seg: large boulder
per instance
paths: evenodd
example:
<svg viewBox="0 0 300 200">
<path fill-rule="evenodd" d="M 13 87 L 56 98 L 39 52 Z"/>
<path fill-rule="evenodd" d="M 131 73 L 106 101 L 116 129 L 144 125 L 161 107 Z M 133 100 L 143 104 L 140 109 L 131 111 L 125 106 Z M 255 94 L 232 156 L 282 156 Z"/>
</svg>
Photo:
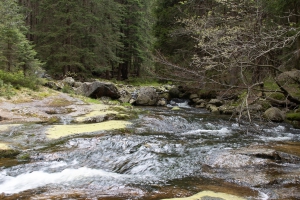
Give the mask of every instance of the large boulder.
<svg viewBox="0 0 300 200">
<path fill-rule="evenodd" d="M 83 83 L 80 87 L 76 88 L 76 93 L 81 95 L 93 98 L 108 97 L 112 98 L 113 99 L 117 99 L 121 96 L 120 95 L 117 88 L 114 84 L 110 83 L 108 83 L 97 81 L 93 81 L 95 82 L 87 82 Z"/>
<path fill-rule="evenodd" d="M 300 82 L 300 70 L 293 70 L 291 71 L 287 71 L 282 73 L 277 76 L 277 81 L 278 81 L 282 84 L 289 83 L 293 83 Z"/>
<path fill-rule="evenodd" d="M 299 95 L 300 76 L 300 70 L 294 70 L 290 71 L 287 71 L 280 74 L 276 77 L 276 78 L 278 82 L 290 95 L 299 100 L 300 100 Z"/>
<path fill-rule="evenodd" d="M 156 105 L 156 104 L 158 100 L 158 94 L 157 94 L 155 89 L 151 87 L 141 87 L 135 102 L 138 105 L 145 105 L 149 106 Z"/>
<path fill-rule="evenodd" d="M 264 112 L 264 117 L 274 122 L 280 122 L 284 121 L 285 117 L 282 111 L 279 109 L 275 107 L 272 107 L 268 109 Z"/>
</svg>

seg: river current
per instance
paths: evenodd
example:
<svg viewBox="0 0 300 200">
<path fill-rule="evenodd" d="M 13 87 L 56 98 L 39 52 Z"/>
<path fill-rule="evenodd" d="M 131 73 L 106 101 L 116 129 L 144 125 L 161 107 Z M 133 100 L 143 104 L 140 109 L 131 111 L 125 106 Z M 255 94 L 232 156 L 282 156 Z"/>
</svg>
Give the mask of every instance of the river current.
<svg viewBox="0 0 300 200">
<path fill-rule="evenodd" d="M 149 199 L 159 199 L 191 196 L 202 191 L 210 191 L 230 194 L 246 199 L 300 199 L 300 131 L 286 124 L 267 124 L 255 123 L 250 126 L 246 123 L 241 125 L 228 116 L 220 116 L 211 114 L 204 110 L 192 108 L 183 108 L 177 111 L 173 111 L 166 107 L 140 107 L 144 112 L 125 129 L 112 131 L 105 131 L 89 134 L 81 134 L 52 141 L 41 146 L 36 146 L 29 140 L 28 149 L 30 161 L 11 164 L 3 164 L 0 170 L 0 198 L 5 199 Z M 37 132 L 48 125 L 30 124 L 20 128 L 19 132 Z M 15 134 L 3 133 L 7 137 L 19 137 Z M 210 199 L 223 199 L 215 197 Z M 39 137 L 32 140 L 37 141 Z"/>
</svg>

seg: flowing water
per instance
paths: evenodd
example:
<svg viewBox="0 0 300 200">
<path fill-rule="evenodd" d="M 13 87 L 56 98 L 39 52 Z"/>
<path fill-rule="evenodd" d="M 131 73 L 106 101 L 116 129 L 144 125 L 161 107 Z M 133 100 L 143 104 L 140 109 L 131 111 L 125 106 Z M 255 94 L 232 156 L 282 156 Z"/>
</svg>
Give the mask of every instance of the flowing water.
<svg viewBox="0 0 300 200">
<path fill-rule="evenodd" d="M 33 124 L 23 125 L 1 134 L 1 139 L 18 140 L 20 144 L 32 158 L 26 162 L 1 161 L 0 176 L 0 198 L 5 199 L 150 199 L 158 199 L 191 196 L 202 191 L 209 191 L 226 193 L 246 199 L 300 199 L 300 131 L 285 124 L 271 124 L 267 126 L 256 124 L 252 126 L 240 125 L 228 117 L 213 115 L 201 109 L 184 108 L 178 111 L 173 111 L 169 108 L 155 107 L 140 108 L 145 110 L 128 128 L 121 130 L 78 135 L 48 142 L 43 136 L 36 134 L 44 129 L 47 125 Z M 207 199 L 223 199 L 218 197 Z"/>
</svg>

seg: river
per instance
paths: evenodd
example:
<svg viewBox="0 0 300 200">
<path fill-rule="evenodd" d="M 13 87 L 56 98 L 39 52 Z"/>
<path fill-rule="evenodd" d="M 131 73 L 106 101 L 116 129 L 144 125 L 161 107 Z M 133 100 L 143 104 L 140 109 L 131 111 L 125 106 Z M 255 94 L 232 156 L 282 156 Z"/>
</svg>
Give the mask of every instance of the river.
<svg viewBox="0 0 300 200">
<path fill-rule="evenodd" d="M 249 127 L 247 123 L 241 125 L 228 116 L 220 116 L 211 114 L 204 110 L 192 108 L 183 108 L 177 111 L 173 111 L 166 107 L 140 107 L 145 111 L 126 128 L 121 130 L 96 132 L 71 136 L 46 142 L 38 133 L 49 125 L 37 124 L 23 124 L 16 130 L 5 131 L 1 133 L 1 138 L 19 139 L 31 159 L 23 162 L 13 162 L 14 160 L 2 160 L 0 171 L 0 198 L 5 199 L 140 199 L 146 200 L 193 196 L 198 193 L 208 191 L 223 194 L 232 195 L 241 199 L 300 199 L 300 131 L 286 124 L 265 124 L 255 123 Z M 201 199 L 226 199 L 226 198 L 206 196 Z M 19 136 L 25 134 L 26 138 Z"/>
</svg>

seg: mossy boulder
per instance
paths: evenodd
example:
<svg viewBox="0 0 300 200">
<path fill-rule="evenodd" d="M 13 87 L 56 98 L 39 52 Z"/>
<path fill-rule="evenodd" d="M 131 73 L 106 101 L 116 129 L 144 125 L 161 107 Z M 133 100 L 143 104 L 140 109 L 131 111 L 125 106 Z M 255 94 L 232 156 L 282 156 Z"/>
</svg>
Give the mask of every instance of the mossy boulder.
<svg viewBox="0 0 300 200">
<path fill-rule="evenodd" d="M 264 117 L 269 120 L 275 122 L 280 122 L 284 121 L 285 117 L 285 116 L 282 111 L 278 108 L 274 107 L 272 107 L 268 109 L 264 112 Z"/>
</svg>

